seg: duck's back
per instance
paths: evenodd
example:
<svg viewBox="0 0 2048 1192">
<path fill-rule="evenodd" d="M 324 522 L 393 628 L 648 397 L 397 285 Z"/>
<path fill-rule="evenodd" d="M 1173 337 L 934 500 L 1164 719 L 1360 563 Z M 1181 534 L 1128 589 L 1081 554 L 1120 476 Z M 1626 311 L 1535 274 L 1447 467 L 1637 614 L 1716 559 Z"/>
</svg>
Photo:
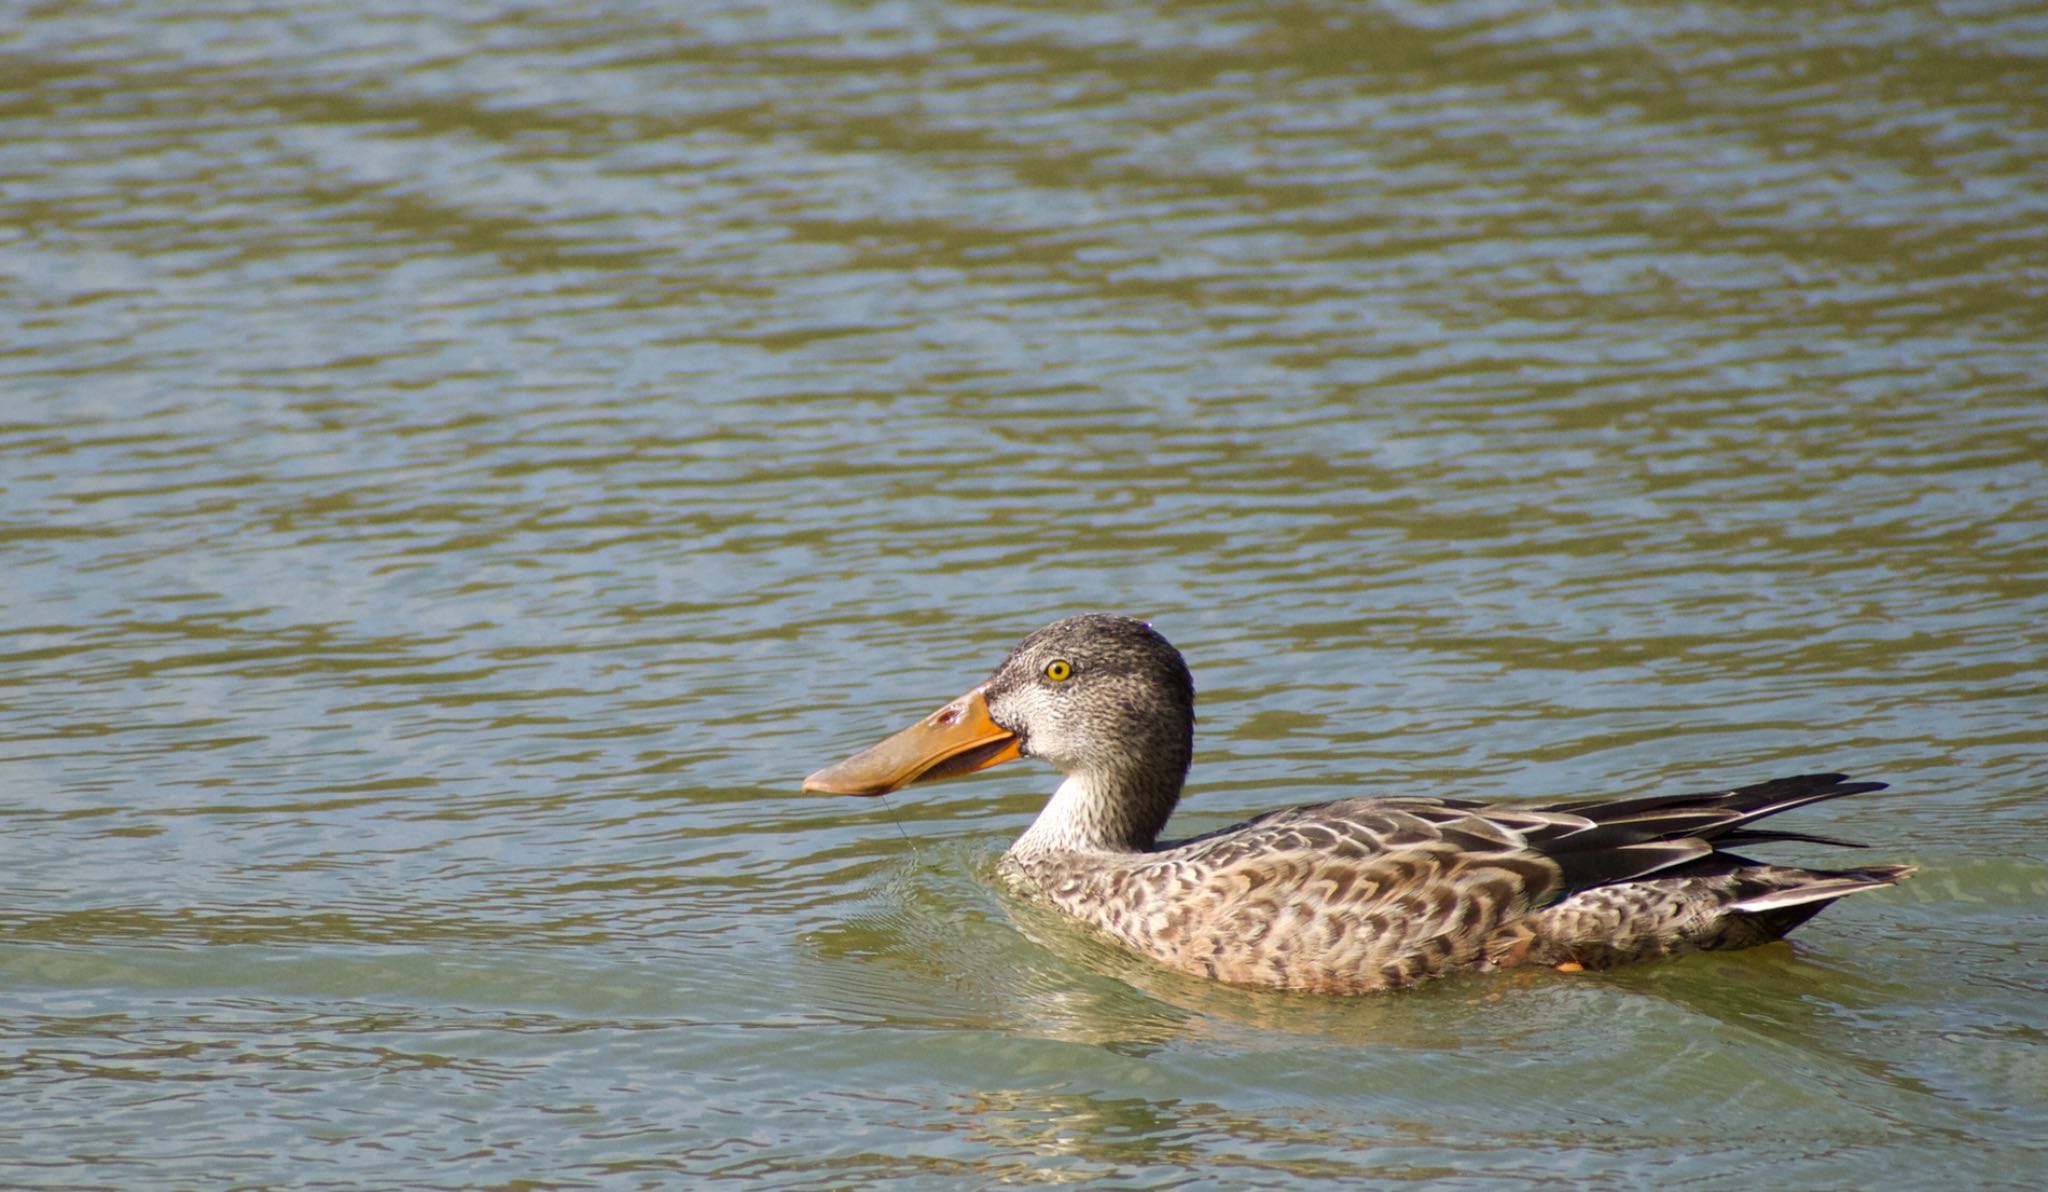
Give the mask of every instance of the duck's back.
<svg viewBox="0 0 2048 1192">
<path fill-rule="evenodd" d="M 1596 968 L 1688 950 L 1750 946 L 1780 936 L 1843 894 L 1891 884 L 1909 870 L 1899 867 L 1820 871 L 1761 865 L 1719 850 L 1721 844 L 1786 839 L 1842 842 L 1744 827 L 1781 810 L 1880 786 L 1816 774 L 1721 792 L 1515 810 L 1450 800 L 1357 798 L 1278 811 L 1226 830 L 1143 853 L 1019 858 L 1012 870 L 1069 915 L 1174 968 L 1224 981 L 1347 994 L 1398 988 L 1452 971 L 1539 964 Z"/>
</svg>

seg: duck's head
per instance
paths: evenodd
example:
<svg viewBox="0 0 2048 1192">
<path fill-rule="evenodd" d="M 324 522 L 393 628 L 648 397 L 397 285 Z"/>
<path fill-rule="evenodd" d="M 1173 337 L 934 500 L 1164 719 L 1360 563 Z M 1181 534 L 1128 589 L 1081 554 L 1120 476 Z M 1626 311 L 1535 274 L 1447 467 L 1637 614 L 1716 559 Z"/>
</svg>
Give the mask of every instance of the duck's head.
<svg viewBox="0 0 2048 1192">
<path fill-rule="evenodd" d="M 1131 806 L 1132 830 L 1156 834 L 1173 807 L 1192 755 L 1193 684 L 1182 655 L 1148 624 L 1122 617 L 1094 614 L 1066 618 L 1038 630 L 1016 646 L 989 679 L 901 732 L 804 780 L 805 791 L 878 796 L 911 784 L 968 774 L 1020 756 L 1041 757 L 1083 788 Z"/>
</svg>

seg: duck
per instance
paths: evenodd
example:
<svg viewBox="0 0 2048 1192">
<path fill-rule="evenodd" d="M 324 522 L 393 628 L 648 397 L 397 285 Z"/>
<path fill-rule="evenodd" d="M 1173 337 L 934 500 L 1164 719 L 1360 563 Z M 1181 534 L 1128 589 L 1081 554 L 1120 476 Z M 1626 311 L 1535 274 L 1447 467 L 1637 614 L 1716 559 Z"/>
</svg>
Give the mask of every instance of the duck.
<svg viewBox="0 0 2048 1192">
<path fill-rule="evenodd" d="M 1780 841 L 1860 848 L 1856 842 L 1756 825 L 1784 811 L 1887 786 L 1834 773 L 1805 774 L 1704 793 L 1572 800 L 1525 808 L 1418 793 L 1356 796 L 1278 810 L 1189 839 L 1162 841 L 1194 755 L 1194 683 L 1183 655 L 1147 622 L 1092 612 L 1055 621 L 1021 640 L 986 680 L 902 731 L 804 778 L 803 791 L 868 797 L 977 772 L 1019 758 L 1041 758 L 1063 776 L 1045 806 L 996 865 L 1001 881 L 1110 940 L 1171 969 L 1220 982 L 1333 995 L 1360 995 L 1407 989 L 1439 977 L 1541 966 L 1569 972 L 1605 969 L 1693 952 L 1740 949 L 1778 940 L 1841 897 L 1893 886 L 1914 871 L 1904 864 L 1814 870 L 1760 863 L 1728 850 Z"/>
</svg>

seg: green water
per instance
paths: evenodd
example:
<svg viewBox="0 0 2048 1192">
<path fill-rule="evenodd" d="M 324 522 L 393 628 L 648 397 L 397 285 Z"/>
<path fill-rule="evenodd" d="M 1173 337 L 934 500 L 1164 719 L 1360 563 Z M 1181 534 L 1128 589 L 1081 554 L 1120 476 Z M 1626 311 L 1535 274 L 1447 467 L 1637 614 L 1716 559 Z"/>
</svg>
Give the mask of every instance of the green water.
<svg viewBox="0 0 2048 1192">
<path fill-rule="evenodd" d="M 1319 1186 L 1329 1179 L 1485 1187 L 2030 1187 L 2048 1160 L 2048 398 L 2048 23 L 2023 3 L 1919 6 L 653 4 L 163 6 L 113 2 L 19 7 L 0 28 L 0 1185 L 29 1187 L 918 1185 Z M 1849 899 L 1780 947 L 1609 974 L 1454 980 L 1415 994 L 1348 1002 L 1207 986 L 1139 965 L 1000 895 L 990 870 L 1054 780 L 1028 763 L 875 802 L 799 796 L 799 778 L 958 693 L 1039 623 L 1087 608 L 1146 615 L 1191 656 L 1202 713 L 1184 831 L 1360 790 L 1526 799 L 1686 789 L 1833 768 L 1894 784 L 1796 817 L 1924 871 L 1903 889 Z"/>
</svg>

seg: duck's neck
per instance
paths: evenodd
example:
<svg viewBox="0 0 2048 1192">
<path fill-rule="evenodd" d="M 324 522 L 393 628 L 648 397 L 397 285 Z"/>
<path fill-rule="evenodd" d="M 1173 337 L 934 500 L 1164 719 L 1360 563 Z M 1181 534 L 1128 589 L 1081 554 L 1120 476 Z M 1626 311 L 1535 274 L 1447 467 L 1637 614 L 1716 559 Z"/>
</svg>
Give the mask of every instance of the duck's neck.
<svg viewBox="0 0 2048 1192">
<path fill-rule="evenodd" d="M 1076 853 L 1141 853 L 1152 849 L 1178 801 L 1185 770 L 1183 766 L 1149 774 L 1081 771 L 1067 775 L 1027 831 L 1008 849 L 1009 858 L 1019 861 Z"/>
</svg>

